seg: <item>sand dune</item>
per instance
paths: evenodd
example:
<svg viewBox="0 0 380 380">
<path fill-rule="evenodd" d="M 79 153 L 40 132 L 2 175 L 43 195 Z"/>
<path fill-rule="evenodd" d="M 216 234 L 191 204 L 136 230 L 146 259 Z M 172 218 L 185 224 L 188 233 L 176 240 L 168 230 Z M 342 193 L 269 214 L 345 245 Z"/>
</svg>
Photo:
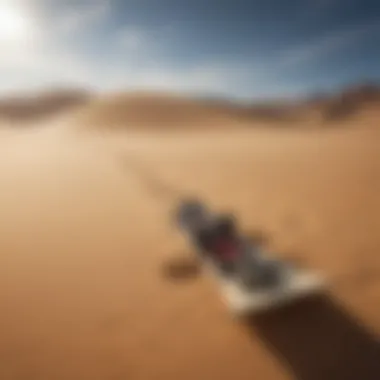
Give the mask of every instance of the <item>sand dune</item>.
<svg viewBox="0 0 380 380">
<path fill-rule="evenodd" d="M 108 94 L 78 111 L 76 123 L 83 128 L 107 130 L 140 130 L 144 129 L 155 130 L 178 130 L 189 129 L 193 130 L 218 129 L 260 126 L 289 126 L 293 123 L 305 121 L 305 116 L 310 119 L 310 114 L 304 115 L 300 110 L 298 105 L 284 104 L 277 102 L 247 105 L 225 100 L 198 98 L 192 98 L 184 95 L 169 93 L 134 93 Z"/>
<path fill-rule="evenodd" d="M 341 90 L 335 94 L 323 95 L 309 99 L 300 99 L 292 101 L 268 101 L 261 103 L 243 104 L 226 100 L 198 97 L 191 97 L 176 93 L 152 92 L 125 92 L 96 95 L 89 91 L 67 90 L 57 90 L 39 94 L 6 98 L 0 101 L 0 120 L 10 121 L 39 122 L 44 118 L 60 118 L 63 112 L 72 116 L 79 128 L 84 129 L 108 131 L 119 130 L 151 130 L 216 129 L 247 127 L 294 127 L 298 128 L 336 126 L 350 125 L 353 118 L 364 120 L 369 113 L 369 119 L 380 117 L 380 87 L 375 85 L 360 85 Z"/>
<path fill-rule="evenodd" d="M 84 127 L 104 129 L 153 129 L 164 130 L 201 129 L 231 127 L 263 127 L 273 126 L 305 128 L 309 126 L 318 127 L 334 126 L 334 123 L 349 123 L 351 118 L 357 116 L 362 117 L 370 109 L 380 116 L 380 89 L 375 86 L 359 86 L 346 89 L 336 94 L 320 97 L 311 101 L 304 99 L 292 102 L 268 101 L 264 103 L 241 104 L 214 99 L 190 98 L 176 94 L 160 93 L 124 93 L 112 95 L 107 95 L 81 109 L 78 115 L 77 123 Z"/>
<path fill-rule="evenodd" d="M 78 107 L 85 105 L 92 98 L 92 94 L 86 91 L 82 91 L 71 89 L 69 90 L 58 90 L 32 94 L 22 94 L 6 97 L 0 100 L 0 120 L 16 122 L 31 122 L 40 121 L 45 118 L 50 117 L 59 117 L 62 113 L 75 110 Z"/>
<path fill-rule="evenodd" d="M 238 121 L 233 111 L 227 104 L 220 104 L 203 100 L 197 100 L 176 94 L 154 93 L 122 93 L 120 94 L 106 95 L 81 110 L 78 114 L 77 124 L 92 128 L 131 129 L 140 129 L 144 128 L 157 129 L 168 129 L 199 128 L 203 129 L 208 128 L 220 128 L 224 126 L 231 126 L 232 121 Z"/>
<path fill-rule="evenodd" d="M 92 379 L 246 379 L 275 380 L 292 379 L 315 380 L 375 380 L 380 378 L 379 352 L 380 310 L 378 306 L 380 290 L 380 155 L 378 130 L 344 129 L 322 130 L 252 130 L 234 128 L 160 135 L 131 133 L 104 136 L 78 133 L 67 124 L 67 128 L 36 129 L 2 133 L 0 155 L 0 224 L 2 228 L 0 266 L 0 378 L 4 380 L 31 379 Z M 261 230 L 268 237 L 269 245 L 281 255 L 296 258 L 325 272 L 332 279 L 329 295 L 244 323 L 230 319 L 211 280 L 193 271 L 191 276 L 175 279 L 167 269 L 180 261 L 183 268 L 193 266 L 188 249 L 169 222 L 169 214 L 176 196 L 189 193 L 199 195 L 219 209 L 235 211 L 245 231 Z"/>
<path fill-rule="evenodd" d="M 380 86 L 372 84 L 351 86 L 335 94 L 328 96 L 321 96 L 306 102 L 304 109 L 305 111 L 305 116 L 312 115 L 319 121 L 327 123 L 350 123 L 353 118 L 363 118 L 368 111 L 376 111 L 378 117 L 380 114 Z M 354 121 L 357 123 L 358 119 Z"/>
</svg>

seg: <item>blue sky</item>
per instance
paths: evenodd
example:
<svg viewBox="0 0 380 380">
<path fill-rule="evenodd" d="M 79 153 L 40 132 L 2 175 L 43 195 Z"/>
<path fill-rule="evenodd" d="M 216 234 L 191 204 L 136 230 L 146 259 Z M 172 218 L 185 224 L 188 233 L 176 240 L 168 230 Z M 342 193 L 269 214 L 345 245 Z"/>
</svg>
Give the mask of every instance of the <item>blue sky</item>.
<svg viewBox="0 0 380 380">
<path fill-rule="evenodd" d="M 89 86 L 98 90 L 110 91 L 127 89 L 164 90 L 233 97 L 244 99 L 301 95 L 307 93 L 333 90 L 351 83 L 380 79 L 380 2 L 367 0 L 151 0 L 0 0 L 0 46 L 2 53 L 0 64 L 0 92 L 41 89 L 52 86 Z"/>
</svg>

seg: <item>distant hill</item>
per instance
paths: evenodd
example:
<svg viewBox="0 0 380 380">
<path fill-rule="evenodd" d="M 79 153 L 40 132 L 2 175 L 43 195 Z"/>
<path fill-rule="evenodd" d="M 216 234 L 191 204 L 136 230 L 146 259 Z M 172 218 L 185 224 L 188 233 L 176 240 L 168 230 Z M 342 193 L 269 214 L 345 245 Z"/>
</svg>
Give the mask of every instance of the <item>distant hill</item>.
<svg viewBox="0 0 380 380">
<path fill-rule="evenodd" d="M 176 94 L 140 92 L 134 93 L 122 93 L 105 95 L 92 102 L 87 106 L 79 110 L 77 122 L 87 126 L 106 128 L 167 128 L 172 129 L 188 127 L 195 128 L 216 128 L 228 125 L 246 124 L 253 122 L 282 122 L 295 120 L 295 108 L 288 105 L 276 104 L 242 105 L 232 101 L 221 99 L 187 97 Z"/>
<path fill-rule="evenodd" d="M 331 99 L 327 104 L 325 108 L 325 119 L 339 119 L 346 118 L 366 108 L 374 106 L 380 106 L 380 86 L 367 84 L 369 85 L 361 85 L 348 88 Z"/>
<path fill-rule="evenodd" d="M 83 90 L 57 90 L 29 96 L 10 97 L 0 100 L 0 119 L 19 121 L 28 121 L 58 115 L 64 112 L 71 112 L 75 123 L 84 127 L 110 129 L 149 128 L 179 129 L 184 128 L 217 128 L 241 125 L 248 126 L 269 125 L 286 127 L 293 125 L 301 126 L 327 124 L 352 120 L 359 115 L 369 113 L 373 121 L 380 116 L 380 86 L 375 84 L 362 84 L 346 88 L 333 94 L 315 94 L 307 98 L 289 102 L 274 100 L 244 105 L 225 98 L 201 97 L 191 97 L 173 93 L 146 92 L 123 92 L 98 95 Z"/>
<path fill-rule="evenodd" d="M 380 111 L 380 85 L 374 84 L 361 84 L 359 85 L 351 86 L 344 89 L 331 95 L 320 95 L 308 100 L 304 102 L 304 108 L 311 112 L 318 113 L 321 121 L 329 122 L 346 120 L 354 115 L 369 109 L 378 108 Z"/>
<path fill-rule="evenodd" d="M 148 127 L 180 128 L 191 125 L 193 128 L 199 125 L 203 128 L 209 127 L 214 127 L 236 117 L 231 110 L 229 105 L 223 103 L 200 100 L 190 98 L 176 94 L 138 92 L 136 93 L 122 93 L 106 95 L 97 99 L 86 107 L 82 108 L 78 113 L 78 123 L 95 127 L 143 128 Z"/>
<path fill-rule="evenodd" d="M 8 97 L 0 99 L 0 119 L 15 121 L 29 121 L 56 115 L 62 112 L 64 112 L 86 104 L 92 99 L 92 95 L 88 92 L 79 90 L 56 90 L 27 96 L 23 95 Z"/>
</svg>

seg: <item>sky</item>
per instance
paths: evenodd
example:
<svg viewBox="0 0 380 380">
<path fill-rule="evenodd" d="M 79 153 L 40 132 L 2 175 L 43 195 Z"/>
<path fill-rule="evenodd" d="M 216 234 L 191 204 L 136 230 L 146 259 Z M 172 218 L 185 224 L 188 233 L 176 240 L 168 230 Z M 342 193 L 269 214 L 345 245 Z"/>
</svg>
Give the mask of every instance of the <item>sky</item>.
<svg viewBox="0 0 380 380">
<path fill-rule="evenodd" d="M 57 0 L 0 0 L 0 93 L 41 90 L 53 87 L 71 87 L 90 88 L 97 91 L 150 90 L 183 92 L 191 94 L 247 99 L 300 96 L 307 94 L 332 91 L 353 83 L 380 79 L 380 2 L 375 0 Z"/>
</svg>

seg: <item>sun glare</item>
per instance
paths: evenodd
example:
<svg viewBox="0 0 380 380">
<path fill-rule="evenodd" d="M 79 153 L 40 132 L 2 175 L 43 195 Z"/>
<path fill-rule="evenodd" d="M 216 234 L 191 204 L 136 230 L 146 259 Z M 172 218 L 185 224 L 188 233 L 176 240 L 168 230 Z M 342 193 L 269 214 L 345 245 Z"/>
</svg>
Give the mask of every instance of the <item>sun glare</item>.
<svg viewBox="0 0 380 380">
<path fill-rule="evenodd" d="M 10 43 L 19 41 L 27 37 L 30 31 L 30 21 L 27 15 L 20 9 L 10 4 L 0 4 L 0 42 L 8 42 Z"/>
</svg>

